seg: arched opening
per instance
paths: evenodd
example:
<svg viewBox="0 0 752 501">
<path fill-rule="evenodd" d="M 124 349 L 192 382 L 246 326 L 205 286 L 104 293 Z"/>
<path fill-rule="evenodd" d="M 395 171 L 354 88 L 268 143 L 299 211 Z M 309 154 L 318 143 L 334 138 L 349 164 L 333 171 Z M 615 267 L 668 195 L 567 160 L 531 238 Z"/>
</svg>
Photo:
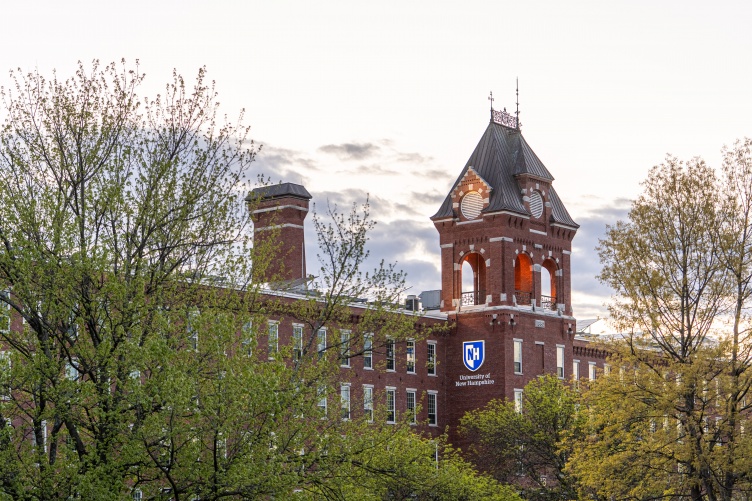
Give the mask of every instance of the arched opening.
<svg viewBox="0 0 752 501">
<path fill-rule="evenodd" d="M 515 296 L 517 304 L 526 305 L 530 305 L 533 297 L 533 287 L 532 264 L 530 257 L 527 254 L 521 253 L 516 256 L 514 273 L 515 275 Z"/>
<path fill-rule="evenodd" d="M 555 310 L 557 303 L 556 273 L 557 269 L 555 262 L 550 259 L 546 259 L 541 266 L 541 294 L 540 303 L 542 308 Z"/>
<path fill-rule="evenodd" d="M 473 252 L 464 256 L 461 261 L 461 275 L 460 279 L 461 285 L 461 305 L 476 305 L 485 303 L 486 265 L 480 254 Z"/>
</svg>

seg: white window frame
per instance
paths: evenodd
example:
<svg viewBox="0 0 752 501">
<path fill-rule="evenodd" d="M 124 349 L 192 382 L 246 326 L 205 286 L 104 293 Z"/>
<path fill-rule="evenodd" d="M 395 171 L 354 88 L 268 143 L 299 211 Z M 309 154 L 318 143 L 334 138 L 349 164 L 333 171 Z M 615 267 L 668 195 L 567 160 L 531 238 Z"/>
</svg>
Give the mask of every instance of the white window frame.
<svg viewBox="0 0 752 501">
<path fill-rule="evenodd" d="M 438 427 L 438 392 L 434 390 L 427 390 L 427 403 L 428 423 L 430 427 Z"/>
<path fill-rule="evenodd" d="M 367 417 L 367 422 L 372 423 L 374 420 L 373 397 L 373 385 L 363 385 L 363 405 L 364 413 Z"/>
<path fill-rule="evenodd" d="M 580 377 L 580 360 L 578 359 L 574 359 L 573 362 L 573 372 L 572 379 L 575 381 L 579 381 Z"/>
<path fill-rule="evenodd" d="M 279 351 L 279 321 L 273 320 L 269 320 L 267 324 L 267 332 L 268 338 L 267 342 L 268 348 L 268 360 L 274 360 Z"/>
<path fill-rule="evenodd" d="M 588 362 L 588 374 L 590 382 L 595 380 L 597 376 L 596 371 L 597 367 L 597 363 L 595 362 Z"/>
<path fill-rule="evenodd" d="M 351 416 L 351 387 L 350 383 L 342 383 L 340 387 L 340 393 L 341 415 L 342 420 L 350 420 Z"/>
<path fill-rule="evenodd" d="M 194 351 L 198 351 L 199 341 L 199 333 L 197 328 L 194 323 L 200 315 L 200 310 L 196 309 L 191 309 L 188 313 L 186 321 L 186 329 L 190 345 L 189 348 Z"/>
<path fill-rule="evenodd" d="M 386 413 L 387 424 L 395 424 L 397 419 L 396 402 L 396 387 L 386 386 Z"/>
<path fill-rule="evenodd" d="M 11 314 L 12 310 L 10 304 L 0 300 L 0 314 L 3 318 L 2 323 L 0 323 L 0 332 L 5 333 L 9 333 L 11 329 Z M 11 290 L 9 288 L 0 290 L 0 296 L 6 297 L 10 301 Z M 7 318 L 7 325 L 5 325 L 5 321 Z"/>
<path fill-rule="evenodd" d="M 411 374 L 416 374 L 416 365 L 417 361 L 416 350 L 416 345 L 415 340 L 409 338 L 406 342 L 406 373 Z"/>
<path fill-rule="evenodd" d="M 349 368 L 350 364 L 351 352 L 350 347 L 352 332 L 349 330 L 344 329 L 340 331 L 340 363 L 341 367 Z"/>
<path fill-rule="evenodd" d="M 302 359 L 303 353 L 303 332 L 304 326 L 301 324 L 297 324 L 292 324 L 293 358 L 294 361 L 298 361 Z"/>
<path fill-rule="evenodd" d="M 396 372 L 396 358 L 395 354 L 396 350 L 396 345 L 394 340 L 388 337 L 385 344 L 386 366 L 386 372 Z"/>
<path fill-rule="evenodd" d="M 363 360 L 365 370 L 373 370 L 373 333 L 368 333 L 364 335 L 364 345 Z"/>
<path fill-rule="evenodd" d="M 0 351 L 0 372 L 10 380 L 10 375 L 12 368 L 11 351 Z M 10 384 L 3 386 L 0 390 L 0 400 L 10 400 L 11 398 Z"/>
<path fill-rule="evenodd" d="M 322 410 L 322 414 L 321 419 L 327 419 L 328 410 L 327 405 L 328 407 L 326 386 L 319 386 L 317 390 L 318 401 L 317 404 L 318 408 Z"/>
<path fill-rule="evenodd" d="M 327 347 L 326 340 L 326 336 L 327 332 L 325 327 L 320 327 L 317 331 L 317 351 L 319 359 L 323 357 Z"/>
<path fill-rule="evenodd" d="M 242 339 L 241 344 L 243 348 L 244 353 L 249 357 L 251 357 L 253 353 L 253 322 L 250 318 L 248 321 L 244 323 L 241 329 L 242 331 Z"/>
<path fill-rule="evenodd" d="M 556 345 L 557 363 L 557 368 L 556 366 L 557 374 L 558 379 L 564 379 L 564 372 L 565 372 L 564 368 L 565 358 L 565 345 L 558 344 Z"/>
<path fill-rule="evenodd" d="M 434 341 L 427 341 L 427 364 L 426 362 L 428 376 L 437 376 L 437 362 L 436 364 L 437 343 Z"/>
<path fill-rule="evenodd" d="M 522 346 L 523 340 L 514 338 L 513 341 L 513 369 L 515 375 L 523 375 L 522 354 Z"/>
<path fill-rule="evenodd" d="M 514 391 L 514 408 L 517 413 L 522 413 L 523 407 L 523 390 L 521 389 L 515 388 Z"/>
<path fill-rule="evenodd" d="M 417 422 L 417 389 L 413 388 L 406 388 L 406 411 L 408 415 L 409 423 L 414 426 Z"/>
</svg>

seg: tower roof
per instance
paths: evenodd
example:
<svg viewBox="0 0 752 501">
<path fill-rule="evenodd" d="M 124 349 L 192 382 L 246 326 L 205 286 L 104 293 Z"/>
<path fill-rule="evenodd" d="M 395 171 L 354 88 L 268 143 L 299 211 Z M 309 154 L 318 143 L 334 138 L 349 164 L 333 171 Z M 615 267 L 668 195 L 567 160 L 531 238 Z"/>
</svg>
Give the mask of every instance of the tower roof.
<svg viewBox="0 0 752 501">
<path fill-rule="evenodd" d="M 491 192 L 488 206 L 482 211 L 486 213 L 506 210 L 524 215 L 530 215 L 523 202 L 522 194 L 516 179 L 519 175 L 527 175 L 551 184 L 554 178 L 526 141 L 519 130 L 491 121 L 476 147 L 439 210 L 431 219 L 435 219 L 455 216 L 452 206 L 451 192 L 462 180 L 470 167 L 490 185 Z M 552 186 L 549 190 L 549 197 L 552 207 L 551 222 L 579 228 L 571 217 Z"/>
</svg>

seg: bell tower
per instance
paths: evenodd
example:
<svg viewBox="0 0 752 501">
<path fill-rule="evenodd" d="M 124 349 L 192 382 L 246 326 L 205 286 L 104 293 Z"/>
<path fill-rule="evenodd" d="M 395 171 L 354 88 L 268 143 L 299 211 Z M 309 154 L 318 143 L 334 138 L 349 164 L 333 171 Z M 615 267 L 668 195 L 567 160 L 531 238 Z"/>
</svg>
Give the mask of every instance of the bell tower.
<svg viewBox="0 0 752 501">
<path fill-rule="evenodd" d="M 446 342 L 446 372 L 448 380 L 448 398 L 453 402 L 448 414 L 451 441 L 461 447 L 463 438 L 455 435 L 456 426 L 465 412 L 483 406 L 491 399 L 502 398 L 522 404 L 522 393 L 525 385 L 540 374 L 549 373 L 568 380 L 572 375 L 576 324 L 571 307 L 571 242 L 579 227 L 571 217 L 553 187 L 554 178 L 523 137 L 517 117 L 504 111 L 496 111 L 491 108 L 491 121 L 438 211 L 431 219 L 440 235 L 441 261 L 441 309 L 456 326 Z"/>
</svg>

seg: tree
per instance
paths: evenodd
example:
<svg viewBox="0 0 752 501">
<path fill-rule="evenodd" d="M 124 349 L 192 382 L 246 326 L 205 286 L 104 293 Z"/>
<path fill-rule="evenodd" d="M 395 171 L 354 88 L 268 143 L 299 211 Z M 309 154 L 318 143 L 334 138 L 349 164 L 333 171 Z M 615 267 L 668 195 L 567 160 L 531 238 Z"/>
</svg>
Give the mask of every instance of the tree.
<svg viewBox="0 0 752 501">
<path fill-rule="evenodd" d="M 201 69 L 192 87 L 176 74 L 163 95 L 148 101 L 137 94 L 144 76 L 115 63 L 102 68 L 95 62 L 90 70 L 80 64 L 75 76 L 66 81 L 13 73 L 14 88 L 2 90 L 5 120 L 0 133 L 0 289 L 0 346 L 5 364 L 0 415 L 7 424 L 0 431 L 0 495 L 16 499 L 119 499 L 137 488 L 147 498 L 193 499 L 285 497 L 299 491 L 314 492 L 333 482 L 343 465 L 366 469 L 374 445 L 363 437 L 373 434 L 383 448 L 402 440 L 407 423 L 385 427 L 362 416 L 345 420 L 319 403 L 340 401 L 336 372 L 344 345 L 362 347 L 363 328 L 373 329 L 375 348 L 387 328 L 394 339 L 415 333 L 416 317 L 395 314 L 390 307 L 403 289 L 403 276 L 387 265 L 367 275 L 360 274 L 370 222 L 367 213 L 333 218 L 332 225 L 317 225 L 331 247 L 323 251 L 322 292 L 292 303 L 276 292 L 262 294 L 250 271 L 271 259 L 269 249 L 252 243 L 245 197 L 250 187 L 245 178 L 256 153 L 246 127 L 218 123 L 216 94 Z M 293 316 L 308 325 L 303 350 L 295 342 L 268 353 L 269 321 Z M 352 337 L 330 339 L 321 351 L 316 343 L 319 328 L 351 330 Z M 366 296 L 373 300 L 355 325 L 350 300 Z M 385 411 L 375 404 L 376 417 Z"/>
<path fill-rule="evenodd" d="M 493 400 L 483 408 L 469 412 L 462 418 L 460 431 L 472 444 L 469 451 L 473 461 L 481 470 L 490 472 L 493 477 L 502 482 L 515 485 L 521 488 L 524 499 L 576 499 L 576 489 L 572 478 L 564 470 L 570 451 L 561 445 L 566 435 L 577 436 L 581 425 L 581 418 L 577 411 L 577 392 L 552 375 L 541 376 L 527 384 L 523 391 L 523 402 L 521 412 L 509 401 Z"/>
<path fill-rule="evenodd" d="M 604 268 L 599 278 L 617 292 L 609 308 L 623 336 L 607 346 L 613 355 L 612 364 L 621 368 L 595 382 L 584 396 L 589 408 L 591 436 L 576 446 L 569 465 L 589 495 L 647 500 L 665 496 L 699 499 L 730 499 L 741 492 L 749 493 L 749 439 L 744 433 L 745 397 L 750 388 L 748 347 L 745 340 L 749 299 L 749 189 L 749 156 L 738 147 L 726 153 L 723 182 L 698 158 L 685 165 L 672 157 L 651 171 L 643 194 L 634 202 L 627 223 L 621 222 L 610 228 L 598 247 Z"/>
</svg>

